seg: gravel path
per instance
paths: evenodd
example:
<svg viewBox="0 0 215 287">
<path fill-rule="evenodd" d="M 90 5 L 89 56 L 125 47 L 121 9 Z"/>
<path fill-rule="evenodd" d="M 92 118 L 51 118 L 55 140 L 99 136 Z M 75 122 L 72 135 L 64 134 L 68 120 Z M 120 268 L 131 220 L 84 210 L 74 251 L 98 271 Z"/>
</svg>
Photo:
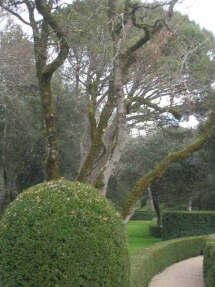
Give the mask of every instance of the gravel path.
<svg viewBox="0 0 215 287">
<path fill-rule="evenodd" d="M 191 258 L 177 263 L 170 266 L 160 273 L 154 276 L 151 282 L 150 283 L 149 287 L 205 287 L 205 285 L 203 281 L 203 256 L 199 256 L 197 257 Z"/>
</svg>

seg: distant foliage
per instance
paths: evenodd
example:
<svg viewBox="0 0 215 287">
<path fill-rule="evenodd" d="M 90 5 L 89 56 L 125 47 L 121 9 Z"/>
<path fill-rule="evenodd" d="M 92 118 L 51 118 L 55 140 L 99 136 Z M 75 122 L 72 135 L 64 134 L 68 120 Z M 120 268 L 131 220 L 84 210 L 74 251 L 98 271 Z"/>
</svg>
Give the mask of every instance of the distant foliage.
<svg viewBox="0 0 215 287">
<path fill-rule="evenodd" d="M 77 182 L 71 182 L 64 180 L 59 180 L 36 185 L 19 195 L 6 211 L 2 219 L 0 229 L 0 286 L 11 287 L 17 286 L 30 287 L 37 287 L 41 286 L 52 287 L 61 286 L 65 287 L 78 286 L 100 287 L 115 286 L 129 287 L 130 269 L 127 247 L 126 233 L 121 220 L 110 203 L 93 188 L 89 185 L 84 185 Z"/>
<path fill-rule="evenodd" d="M 164 212 L 162 215 L 162 239 L 165 240 L 183 237 L 190 236 L 205 235 L 210 234 L 215 232 L 215 212 L 186 212 L 180 211 L 182 212 Z"/>
</svg>

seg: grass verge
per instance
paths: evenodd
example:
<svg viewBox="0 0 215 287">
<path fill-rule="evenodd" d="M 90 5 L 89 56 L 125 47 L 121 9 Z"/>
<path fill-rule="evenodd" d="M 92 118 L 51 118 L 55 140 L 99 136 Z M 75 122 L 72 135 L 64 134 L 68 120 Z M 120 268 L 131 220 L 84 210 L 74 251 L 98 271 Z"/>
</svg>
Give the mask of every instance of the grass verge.
<svg viewBox="0 0 215 287">
<path fill-rule="evenodd" d="M 126 227 L 128 235 L 129 251 L 130 255 L 133 255 L 141 249 L 146 248 L 156 243 L 161 241 L 161 239 L 152 237 L 149 234 L 149 229 L 150 221 L 138 221 L 134 220 L 136 221 L 129 221 Z"/>
</svg>

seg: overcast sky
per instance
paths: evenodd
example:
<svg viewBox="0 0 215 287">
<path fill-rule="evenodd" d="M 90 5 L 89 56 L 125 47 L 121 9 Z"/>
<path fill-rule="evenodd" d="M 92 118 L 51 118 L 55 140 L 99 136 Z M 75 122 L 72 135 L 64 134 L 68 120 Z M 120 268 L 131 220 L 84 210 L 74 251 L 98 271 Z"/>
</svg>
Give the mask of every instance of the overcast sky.
<svg viewBox="0 0 215 287">
<path fill-rule="evenodd" d="M 210 31 L 212 31 L 215 36 L 215 0 L 180 0 L 181 3 L 176 5 L 174 10 L 177 10 L 184 14 L 187 14 L 191 20 L 193 20 L 199 24 L 201 28 L 205 28 Z M 25 25 L 24 30 L 30 33 L 30 28 Z M 70 3 L 73 1 L 72 0 L 68 0 L 64 2 Z"/>
<path fill-rule="evenodd" d="M 187 14 L 191 20 L 193 20 L 198 23 L 201 27 L 201 28 L 205 28 L 210 31 L 212 31 L 215 36 L 215 0 L 185 0 L 180 4 L 176 5 L 176 10 L 178 10 L 184 14 Z"/>
<path fill-rule="evenodd" d="M 191 20 L 193 20 L 200 25 L 201 28 L 205 28 L 210 31 L 215 35 L 215 0 L 183 0 L 183 2 L 182 3 L 177 5 L 175 10 L 179 10 L 182 14 L 187 14 Z M 194 116 L 190 116 L 189 118 L 189 122 L 184 122 L 180 124 L 181 126 L 186 127 L 195 127 L 198 123 Z"/>
</svg>

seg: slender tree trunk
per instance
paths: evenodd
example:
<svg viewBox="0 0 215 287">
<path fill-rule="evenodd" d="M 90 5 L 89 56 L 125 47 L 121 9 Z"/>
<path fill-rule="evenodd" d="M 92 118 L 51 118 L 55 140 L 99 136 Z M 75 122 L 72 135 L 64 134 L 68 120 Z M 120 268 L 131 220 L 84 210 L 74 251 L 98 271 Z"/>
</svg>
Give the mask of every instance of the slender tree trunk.
<svg viewBox="0 0 215 287">
<path fill-rule="evenodd" d="M 160 227 L 161 225 L 161 215 L 159 205 L 158 199 L 158 195 L 156 185 L 156 183 L 155 186 L 151 186 L 151 190 L 153 203 L 155 211 L 156 211 L 157 219 L 157 226 Z M 157 182 L 153 182 L 155 183 Z"/>
<path fill-rule="evenodd" d="M 148 189 L 148 193 L 150 204 L 151 210 L 154 211 L 155 211 L 155 209 L 153 201 L 151 188 L 149 185 L 148 187 L 147 191 Z"/>
<path fill-rule="evenodd" d="M 192 211 L 192 198 L 190 197 L 188 201 L 187 209 L 189 212 Z"/>
</svg>

